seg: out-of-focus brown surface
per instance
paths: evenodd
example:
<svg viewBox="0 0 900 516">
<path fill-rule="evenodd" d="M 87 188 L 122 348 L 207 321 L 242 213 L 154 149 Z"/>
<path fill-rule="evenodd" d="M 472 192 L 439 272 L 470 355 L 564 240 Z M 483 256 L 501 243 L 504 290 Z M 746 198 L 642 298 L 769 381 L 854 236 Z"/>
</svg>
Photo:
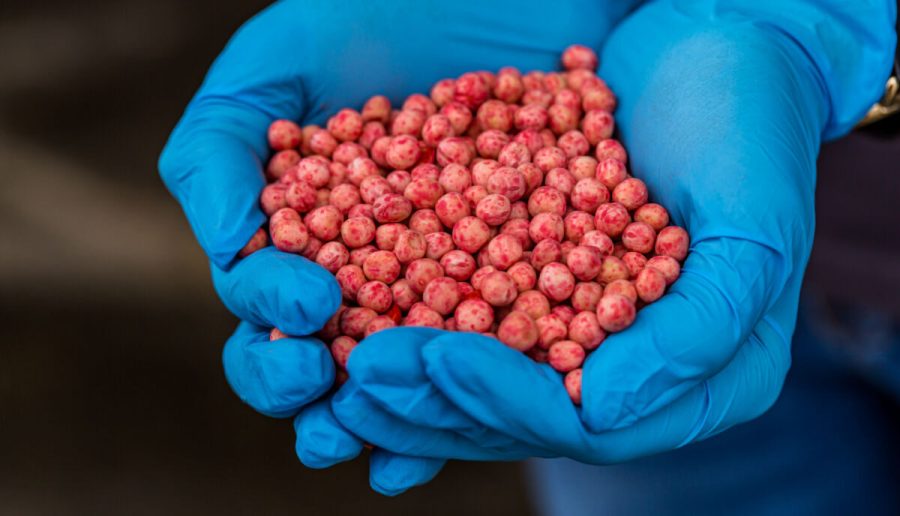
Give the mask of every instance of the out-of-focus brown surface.
<svg viewBox="0 0 900 516">
<path fill-rule="evenodd" d="M 8 0 L 0 10 L 0 226 L 0 514 L 448 514 L 529 514 L 530 507 L 520 465 L 450 463 L 433 483 L 392 499 L 371 492 L 365 458 L 323 471 L 308 470 L 295 458 L 291 421 L 269 419 L 251 412 L 230 392 L 220 368 L 220 347 L 236 324 L 212 292 L 205 260 L 178 208 L 158 179 L 155 162 L 168 134 L 212 60 L 241 22 L 269 2 L 140 0 L 68 2 Z"/>
</svg>

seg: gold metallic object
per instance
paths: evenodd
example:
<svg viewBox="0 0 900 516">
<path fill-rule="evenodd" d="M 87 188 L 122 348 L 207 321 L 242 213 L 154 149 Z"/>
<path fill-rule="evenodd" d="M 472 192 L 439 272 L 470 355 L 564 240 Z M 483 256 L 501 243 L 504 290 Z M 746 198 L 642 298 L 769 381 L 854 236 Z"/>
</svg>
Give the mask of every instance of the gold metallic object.
<svg viewBox="0 0 900 516">
<path fill-rule="evenodd" d="M 885 87 L 885 92 L 882 98 L 879 102 L 872 106 L 864 118 L 857 125 L 857 127 L 862 127 L 883 119 L 889 116 L 900 112 L 900 56 L 895 60 L 894 73 L 888 80 Z"/>
</svg>

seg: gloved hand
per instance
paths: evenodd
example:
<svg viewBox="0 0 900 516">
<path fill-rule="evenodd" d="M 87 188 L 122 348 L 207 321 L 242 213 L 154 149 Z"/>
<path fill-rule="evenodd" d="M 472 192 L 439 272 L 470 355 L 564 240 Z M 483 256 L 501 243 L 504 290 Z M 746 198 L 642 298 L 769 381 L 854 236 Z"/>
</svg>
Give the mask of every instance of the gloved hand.
<svg viewBox="0 0 900 516">
<path fill-rule="evenodd" d="M 821 139 L 845 133 L 879 95 L 894 46 L 892 1 L 850 6 L 836 2 L 795 2 L 786 10 L 777 2 L 706 1 L 658 1 L 636 12 L 614 32 L 603 52 L 601 74 L 619 96 L 618 125 L 631 155 L 633 173 L 647 182 L 652 196 L 669 209 L 674 222 L 687 228 L 694 242 L 681 276 L 666 296 L 641 311 L 632 327 L 608 339 L 585 363 L 581 409 L 571 404 L 558 374 L 494 340 L 482 336 L 409 328 L 387 330 L 365 340 L 354 350 L 349 362 L 350 380 L 333 399 L 333 411 L 342 425 L 374 444 L 401 453 L 444 458 L 511 459 L 533 456 L 566 456 L 587 463 L 610 463 L 672 449 L 710 436 L 762 414 L 776 399 L 790 364 L 790 346 L 802 276 L 813 240 L 815 161 Z"/>
<path fill-rule="evenodd" d="M 321 269 L 303 258 L 266 248 L 241 261 L 234 257 L 266 219 L 256 203 L 265 180 L 261 168 L 267 157 L 266 130 L 271 121 L 282 118 L 320 124 L 341 106 L 360 106 L 373 94 L 386 94 L 396 106 L 410 93 L 426 92 L 435 81 L 468 71 L 514 65 L 524 70 L 556 68 L 561 50 L 575 41 L 598 49 L 609 31 L 638 1 L 604 1 L 547 8 L 547 3 L 529 0 L 487 7 L 475 0 L 447 3 L 409 2 L 354 2 L 285 1 L 274 4 L 243 26 L 218 58 L 166 145 L 159 166 L 165 184 L 182 205 L 201 246 L 210 258 L 216 290 L 228 308 L 244 321 L 225 347 L 224 362 L 229 383 L 242 399 L 264 414 L 283 417 L 297 414 L 298 455 L 307 466 L 323 467 L 358 455 L 363 443 L 338 425 L 325 401 L 303 408 L 329 388 L 334 372 L 326 349 L 316 338 L 304 337 L 268 342 L 267 331 L 274 326 L 293 336 L 309 335 L 324 324 L 341 299 L 334 281 Z M 393 494 L 434 477 L 444 461 L 410 458 L 376 450 L 371 459 L 373 488 Z"/>
</svg>

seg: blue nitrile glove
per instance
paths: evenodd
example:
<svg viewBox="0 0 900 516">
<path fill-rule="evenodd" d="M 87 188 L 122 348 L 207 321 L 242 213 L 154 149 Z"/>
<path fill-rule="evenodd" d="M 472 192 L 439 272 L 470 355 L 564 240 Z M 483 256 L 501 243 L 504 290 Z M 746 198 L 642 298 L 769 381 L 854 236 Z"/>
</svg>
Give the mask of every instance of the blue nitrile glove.
<svg viewBox="0 0 900 516">
<path fill-rule="evenodd" d="M 369 96 L 385 93 L 397 106 L 409 93 L 426 92 L 435 81 L 468 71 L 513 65 L 525 70 L 555 70 L 563 47 L 576 42 L 599 48 L 611 28 L 639 1 L 596 1 L 553 6 L 534 0 L 485 4 L 476 0 L 452 2 L 353 2 L 284 1 L 276 3 L 243 26 L 217 60 L 172 135 L 159 163 L 165 184 L 182 205 L 199 242 L 211 260 L 215 286 L 227 307 L 245 321 L 225 347 L 224 362 L 229 383 L 242 399 L 261 412 L 275 416 L 294 415 L 328 388 L 334 375 L 327 351 L 315 338 L 294 338 L 268 343 L 266 332 L 274 326 L 292 335 L 308 335 L 323 325 L 340 302 L 336 287 L 323 270 L 303 258 L 267 249 L 240 261 L 234 257 L 266 219 L 256 203 L 265 181 L 261 168 L 268 156 L 266 129 L 273 120 L 283 118 L 319 124 L 342 106 L 360 107 Z M 321 467 L 358 455 L 363 443 L 336 424 L 326 404 L 319 403 L 298 414 L 298 455 L 308 466 Z M 394 493 L 432 478 L 444 462 L 398 456 L 379 450 L 372 455 L 372 485 L 381 492 Z"/>
<path fill-rule="evenodd" d="M 894 2 L 836 2 L 712 1 L 656 1 L 633 14 L 613 33 L 601 57 L 602 75 L 620 97 L 616 120 L 631 154 L 633 173 L 646 181 L 654 198 L 669 209 L 674 222 L 687 228 L 693 243 L 681 277 L 666 296 L 641 311 L 631 329 L 609 337 L 584 365 L 582 408 L 571 404 L 558 373 L 487 337 L 409 328 L 388 330 L 370 337 L 355 349 L 349 361 L 350 380 L 335 396 L 332 409 L 340 423 L 373 444 L 400 453 L 444 458 L 505 459 L 533 456 L 565 456 L 589 463 L 610 463 L 675 448 L 710 436 L 762 414 L 777 397 L 790 364 L 790 347 L 803 273 L 813 240 L 815 161 L 821 139 L 843 135 L 879 96 L 894 47 Z"/>
</svg>

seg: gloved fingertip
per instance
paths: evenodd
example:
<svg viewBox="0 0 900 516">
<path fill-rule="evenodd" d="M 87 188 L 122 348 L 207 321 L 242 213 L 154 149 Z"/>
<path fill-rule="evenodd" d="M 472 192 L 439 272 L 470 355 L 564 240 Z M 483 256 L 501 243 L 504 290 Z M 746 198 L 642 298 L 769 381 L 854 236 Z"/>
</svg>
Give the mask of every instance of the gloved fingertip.
<svg viewBox="0 0 900 516">
<path fill-rule="evenodd" d="M 375 449 L 370 456 L 370 472 L 369 479 L 372 489 L 385 496 L 396 496 L 412 488 L 429 482 L 439 473 L 446 461 L 442 459 L 415 457 L 397 454 L 381 449 Z"/>
<path fill-rule="evenodd" d="M 309 338 L 291 338 L 269 341 L 268 331 L 248 332 L 249 326 L 240 329 L 226 342 L 222 357 L 226 379 L 233 390 L 243 401 L 262 414 L 272 417 L 288 417 L 294 415 L 301 407 L 323 395 L 334 382 L 334 365 L 329 351 L 320 341 Z"/>
<path fill-rule="evenodd" d="M 267 304 L 272 325 L 291 335 L 308 335 L 321 329 L 339 308 L 341 301 L 341 291 L 335 277 L 322 267 L 303 257 L 271 249 L 256 276 L 259 292 L 272 298 Z"/>
<path fill-rule="evenodd" d="M 212 266 L 212 276 L 215 289 L 225 305 L 238 317 L 262 326 L 275 327 L 290 335 L 310 335 L 321 329 L 337 310 L 341 302 L 341 292 L 336 280 L 327 270 L 301 256 L 282 252 L 273 247 L 266 247 L 237 262 L 227 271 Z"/>
<path fill-rule="evenodd" d="M 359 455 L 363 449 L 363 442 L 347 431 L 333 416 L 328 400 L 323 400 L 312 405 L 301 412 L 294 420 L 294 427 L 296 435 L 295 451 L 299 459 L 305 466 L 315 469 L 323 469 L 345 461 L 351 460 Z"/>
</svg>

